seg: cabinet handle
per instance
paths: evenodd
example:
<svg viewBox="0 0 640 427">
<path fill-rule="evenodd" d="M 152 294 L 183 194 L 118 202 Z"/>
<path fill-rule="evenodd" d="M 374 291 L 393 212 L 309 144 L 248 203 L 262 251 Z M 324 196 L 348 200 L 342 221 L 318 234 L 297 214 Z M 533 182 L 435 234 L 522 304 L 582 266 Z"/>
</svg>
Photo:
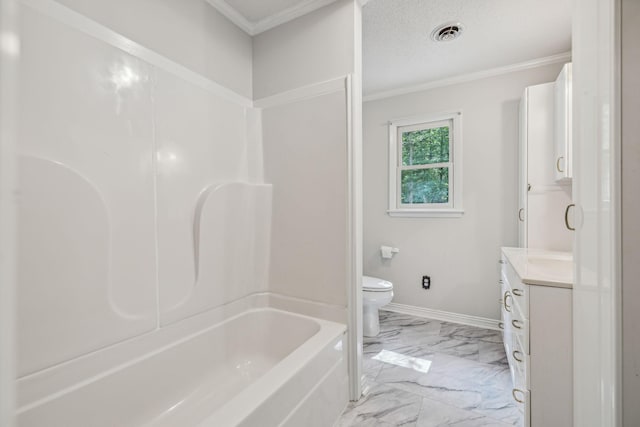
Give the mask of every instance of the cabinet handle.
<svg viewBox="0 0 640 427">
<path fill-rule="evenodd" d="M 566 208 L 564 217 L 565 221 L 565 227 L 571 231 L 575 231 L 575 228 L 570 226 L 569 224 L 568 215 L 571 207 L 575 207 L 575 204 L 569 204 Z"/>
<path fill-rule="evenodd" d="M 524 391 L 517 389 L 514 388 L 512 391 L 512 394 L 515 401 L 519 403 L 523 404 L 525 403 L 524 398 Z M 522 400 L 518 398 L 516 394 L 520 392 L 523 396 Z"/>
<path fill-rule="evenodd" d="M 503 322 L 499 322 L 498 327 L 503 330 L 504 328 L 504 324 Z"/>
<path fill-rule="evenodd" d="M 498 284 L 502 284 L 505 282 L 501 279 L 499 279 L 498 282 Z"/>
<path fill-rule="evenodd" d="M 508 305 L 507 298 L 511 297 L 509 290 L 504 293 L 503 299 L 503 303 L 505 311 L 510 312 L 511 312 L 511 307 Z"/>
<path fill-rule="evenodd" d="M 518 362 L 522 363 L 523 361 L 523 359 L 518 357 L 517 354 L 522 355 L 522 353 L 520 351 L 516 350 L 514 350 L 512 354 L 513 354 L 513 358 Z"/>
<path fill-rule="evenodd" d="M 522 222 L 524 222 L 524 218 L 523 216 L 524 212 L 524 208 L 520 208 L 518 212 L 518 219 Z"/>
<path fill-rule="evenodd" d="M 505 264 L 505 261 L 502 259 L 501 259 L 497 262 L 500 264 Z"/>
<path fill-rule="evenodd" d="M 513 321 L 512 319 L 512 324 L 515 328 L 520 329 L 522 329 L 523 325 L 524 325 L 523 322 L 520 321 L 516 319 L 514 319 Z"/>
<path fill-rule="evenodd" d="M 557 158 L 556 164 L 556 168 L 558 172 L 563 173 L 564 173 L 564 169 L 563 171 L 560 167 L 560 163 L 563 158 L 564 160 L 564 156 L 561 156 Z"/>
<path fill-rule="evenodd" d="M 522 297 L 524 294 L 523 290 L 519 289 L 513 289 L 512 291 L 513 295 L 520 297 Z"/>
</svg>

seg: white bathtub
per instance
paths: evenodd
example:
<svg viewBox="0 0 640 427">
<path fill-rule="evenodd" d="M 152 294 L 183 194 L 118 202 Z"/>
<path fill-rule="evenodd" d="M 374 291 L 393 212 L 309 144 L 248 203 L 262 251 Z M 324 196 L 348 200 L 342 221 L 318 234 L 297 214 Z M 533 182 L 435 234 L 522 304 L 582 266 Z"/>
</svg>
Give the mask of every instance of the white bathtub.
<svg viewBox="0 0 640 427">
<path fill-rule="evenodd" d="M 164 426 L 168 427 L 205 426 L 291 426 L 312 426 L 325 427 L 333 424 L 347 403 L 346 360 L 343 344 L 345 327 L 341 324 L 268 308 L 261 308 L 248 311 L 121 365 L 25 406 L 19 410 L 18 425 L 22 427 L 93 427 Z"/>
</svg>

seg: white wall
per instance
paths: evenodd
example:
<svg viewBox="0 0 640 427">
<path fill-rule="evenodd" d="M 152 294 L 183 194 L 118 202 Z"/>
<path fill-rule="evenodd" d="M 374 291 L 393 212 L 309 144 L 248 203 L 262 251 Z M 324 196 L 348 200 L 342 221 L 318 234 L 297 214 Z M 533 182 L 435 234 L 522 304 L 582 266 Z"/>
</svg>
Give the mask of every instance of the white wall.
<svg viewBox="0 0 640 427">
<path fill-rule="evenodd" d="M 208 78 L 221 84 L 249 98 L 252 96 L 252 39 L 203 0 L 140 0 L 136 1 L 120 0 L 59 0 L 59 2 L 128 38 L 165 56 Z"/>
<path fill-rule="evenodd" d="M 265 169 L 266 180 L 274 186 L 272 238 L 269 290 L 282 294 L 346 307 L 347 229 L 347 122 L 346 94 L 344 89 L 334 93 L 267 109 L 263 112 Z"/>
<path fill-rule="evenodd" d="M 354 28 L 356 8 L 353 0 L 340 0 L 332 4 L 280 26 L 255 36 L 253 40 L 253 60 L 254 72 L 253 77 L 254 99 L 259 99 L 296 88 L 342 76 L 355 70 Z"/>
<path fill-rule="evenodd" d="M 18 326 L 19 376 L 24 376 L 129 339 L 156 331 L 161 327 L 267 288 L 271 186 L 247 184 L 249 172 L 261 159 L 256 141 L 249 141 L 247 117 L 252 115 L 251 100 L 232 90 L 251 94 L 251 40 L 199 0 L 183 2 L 106 3 L 98 1 L 73 3 L 85 16 L 52 1 L 25 2 L 20 11 L 22 40 L 19 123 Z"/>
<path fill-rule="evenodd" d="M 364 131 L 364 273 L 394 282 L 394 302 L 409 305 L 495 319 L 499 318 L 497 261 L 500 246 L 517 246 L 518 148 L 518 103 L 525 86 L 554 81 L 563 64 L 547 66 L 365 103 L 363 115 Z M 435 113 L 462 110 L 464 215 L 460 218 L 392 218 L 387 215 L 388 159 L 388 121 L 414 115 Z M 381 259 L 379 249 L 382 244 L 400 248 L 400 252 L 390 261 Z M 422 275 L 431 275 L 431 289 L 426 291 L 421 288 Z"/>
<path fill-rule="evenodd" d="M 353 0 L 342 0 L 254 37 L 254 95 L 260 103 L 275 104 L 264 109 L 262 114 L 265 169 L 265 181 L 274 185 L 272 235 L 269 290 L 281 294 L 341 307 L 346 319 L 348 272 L 348 173 L 350 125 L 347 120 L 348 108 L 345 76 L 356 71 L 354 54 L 356 22 L 354 18 L 360 10 Z M 295 93 L 279 99 L 278 94 L 298 88 Z M 327 86 L 320 83 L 336 78 L 335 84 Z"/>
</svg>

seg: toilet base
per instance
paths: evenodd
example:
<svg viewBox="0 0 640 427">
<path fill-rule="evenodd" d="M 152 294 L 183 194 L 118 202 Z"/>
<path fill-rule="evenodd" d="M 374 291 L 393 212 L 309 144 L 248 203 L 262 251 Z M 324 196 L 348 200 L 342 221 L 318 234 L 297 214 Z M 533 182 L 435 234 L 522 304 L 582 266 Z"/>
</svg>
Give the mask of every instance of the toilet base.
<svg viewBox="0 0 640 427">
<path fill-rule="evenodd" d="M 379 318 L 379 312 L 378 307 L 374 306 L 366 306 L 366 304 L 363 308 L 363 335 L 366 337 L 374 337 L 378 335 L 380 331 Z"/>
</svg>

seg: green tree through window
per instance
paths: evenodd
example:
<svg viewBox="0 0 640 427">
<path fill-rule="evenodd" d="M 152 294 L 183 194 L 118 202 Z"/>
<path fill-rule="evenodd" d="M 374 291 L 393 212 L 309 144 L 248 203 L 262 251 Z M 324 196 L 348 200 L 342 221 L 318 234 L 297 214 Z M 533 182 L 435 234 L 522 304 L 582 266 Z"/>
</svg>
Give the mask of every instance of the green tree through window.
<svg viewBox="0 0 640 427">
<path fill-rule="evenodd" d="M 449 127 L 438 127 L 435 128 L 412 131 L 402 133 L 402 165 L 405 166 L 431 164 L 436 163 L 449 162 Z"/>
<path fill-rule="evenodd" d="M 450 143 L 449 126 L 402 132 L 402 166 L 434 165 L 429 167 L 405 169 L 401 170 L 401 204 L 440 204 L 449 202 L 449 167 L 436 167 L 437 164 L 450 162 Z"/>
</svg>

